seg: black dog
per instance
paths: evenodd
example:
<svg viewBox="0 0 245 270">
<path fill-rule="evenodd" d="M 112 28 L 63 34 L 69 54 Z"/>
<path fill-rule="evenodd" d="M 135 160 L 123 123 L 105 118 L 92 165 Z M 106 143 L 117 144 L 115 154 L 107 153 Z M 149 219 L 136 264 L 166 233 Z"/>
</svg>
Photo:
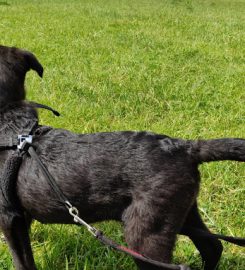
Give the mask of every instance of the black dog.
<svg viewBox="0 0 245 270">
<path fill-rule="evenodd" d="M 222 160 L 230 160 L 245 161 L 245 139 L 222 139 L 193 141 L 189 140 L 173 139 L 166 136 L 147 132 L 135 132 L 131 131 L 89 134 L 82 134 L 78 135 L 65 130 L 39 126 L 35 132 L 34 145 L 38 154 L 56 180 L 60 188 L 72 204 L 78 208 L 81 217 L 88 222 L 93 222 L 111 219 L 123 221 L 125 230 L 125 238 L 129 247 L 155 260 L 170 263 L 177 233 L 187 234 L 189 226 L 208 231 L 198 212 L 196 199 L 198 194 L 200 178 L 198 168 L 199 163 Z M 12 210 L 2 206 L 4 198 L 0 196 L 0 225 L 12 253 L 16 269 L 21 270 L 32 270 L 36 269 L 31 249 L 28 230 L 32 218 L 44 223 L 74 223 L 67 210 L 54 195 L 35 160 L 26 155 L 19 171 L 16 187 L 16 215 L 12 215 Z M 34 55 L 30 53 L 19 49 L 0 46 L 0 140 L 13 137 L 23 133 L 29 122 L 37 118 L 37 112 L 31 104 L 25 101 L 24 81 L 26 72 L 32 68 L 42 77 L 43 68 Z M 211 239 L 190 235 L 191 239 L 199 250 L 205 263 L 205 270 L 214 270 L 222 253 L 222 246 L 219 240 Z M 0 151 L 0 172 L 2 172 L 6 161 L 14 150 Z M 152 270 L 161 268 L 135 260 L 140 269 Z"/>
</svg>

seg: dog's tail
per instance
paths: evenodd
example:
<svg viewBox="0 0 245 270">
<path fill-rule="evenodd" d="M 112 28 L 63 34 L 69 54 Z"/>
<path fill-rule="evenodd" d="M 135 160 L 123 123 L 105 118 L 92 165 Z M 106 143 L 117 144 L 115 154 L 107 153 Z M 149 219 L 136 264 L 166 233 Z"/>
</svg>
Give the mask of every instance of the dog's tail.
<svg viewBox="0 0 245 270">
<path fill-rule="evenodd" d="M 224 139 L 202 140 L 195 141 L 191 141 L 190 154 L 198 163 L 214 161 L 231 160 L 237 161 L 241 161 L 245 162 L 245 139 L 233 138 L 224 138 Z"/>
</svg>

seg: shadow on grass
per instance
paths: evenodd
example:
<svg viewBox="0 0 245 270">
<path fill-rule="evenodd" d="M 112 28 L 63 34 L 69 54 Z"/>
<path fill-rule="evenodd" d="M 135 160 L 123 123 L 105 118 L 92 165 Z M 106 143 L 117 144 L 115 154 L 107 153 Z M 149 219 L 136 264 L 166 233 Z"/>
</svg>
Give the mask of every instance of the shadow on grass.
<svg viewBox="0 0 245 270">
<path fill-rule="evenodd" d="M 10 6 L 10 4 L 6 1 L 0 1 L 0 6 Z"/>
</svg>

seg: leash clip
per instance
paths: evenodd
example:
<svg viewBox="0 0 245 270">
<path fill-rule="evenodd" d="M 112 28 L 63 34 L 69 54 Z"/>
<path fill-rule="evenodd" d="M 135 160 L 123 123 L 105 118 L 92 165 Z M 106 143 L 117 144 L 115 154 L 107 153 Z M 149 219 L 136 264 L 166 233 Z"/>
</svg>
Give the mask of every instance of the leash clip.
<svg viewBox="0 0 245 270">
<path fill-rule="evenodd" d="M 73 206 L 72 205 L 69 201 L 65 201 L 65 204 L 68 210 L 70 215 L 73 216 L 74 219 L 73 219 L 75 223 L 79 223 L 81 225 L 85 226 L 90 233 L 95 237 L 97 238 L 98 237 L 98 233 L 99 231 L 95 228 L 91 226 L 82 219 L 79 216 L 79 212 L 77 208 Z"/>
<path fill-rule="evenodd" d="M 27 150 L 27 146 L 32 143 L 33 139 L 33 136 L 31 135 L 18 135 L 18 141 L 17 148 L 20 150 Z"/>
</svg>

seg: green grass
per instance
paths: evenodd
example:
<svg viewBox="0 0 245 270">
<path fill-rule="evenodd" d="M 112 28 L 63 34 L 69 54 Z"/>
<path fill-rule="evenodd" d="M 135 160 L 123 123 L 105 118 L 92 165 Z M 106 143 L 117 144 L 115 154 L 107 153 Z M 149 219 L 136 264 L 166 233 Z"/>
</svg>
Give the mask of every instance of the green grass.
<svg viewBox="0 0 245 270">
<path fill-rule="evenodd" d="M 76 132 L 90 132 L 124 130 L 149 130 L 177 137 L 188 138 L 245 137 L 245 30 L 245 0 L 211 0 L 201 1 L 183 0 L 144 0 L 34 1 L 25 0 L 15 1 L 0 1 L 0 43 L 25 48 L 35 53 L 45 68 L 45 75 L 42 81 L 31 71 L 27 77 L 28 98 L 51 106 L 63 113 L 60 118 L 55 118 L 48 112 L 40 112 L 41 123 L 72 130 Z M 73 226 L 43 225 L 35 222 L 32 227 L 32 242 L 38 269 L 49 270 L 61 269 L 78 270 L 135 269 L 131 259 L 121 254 L 109 250 L 93 240 L 84 229 Z M 213 231 L 232 235 L 245 236 L 244 207 L 245 191 L 245 165 L 233 162 L 222 162 L 202 165 L 202 183 L 199 199 L 202 214 L 207 224 Z M 245 270 L 245 261 L 244 250 L 226 243 L 219 270 Z M 192 244 L 182 236 L 178 242 L 173 261 L 189 263 L 193 269 L 200 269 L 200 259 Z M 119 224 L 106 222 L 96 225 L 117 241 L 123 241 L 122 229 Z M 12 269 L 12 263 L 5 243 L 0 244 L 0 270 Z"/>
</svg>

